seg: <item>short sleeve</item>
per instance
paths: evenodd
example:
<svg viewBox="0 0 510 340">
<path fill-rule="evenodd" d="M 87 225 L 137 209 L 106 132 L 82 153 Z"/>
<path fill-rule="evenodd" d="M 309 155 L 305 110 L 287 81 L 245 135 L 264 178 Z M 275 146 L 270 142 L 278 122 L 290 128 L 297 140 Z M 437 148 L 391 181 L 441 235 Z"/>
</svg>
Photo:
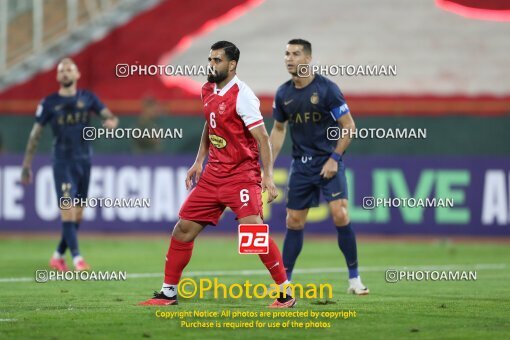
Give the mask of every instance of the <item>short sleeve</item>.
<svg viewBox="0 0 510 340">
<path fill-rule="evenodd" d="M 273 118 L 277 121 L 282 123 L 288 120 L 283 110 L 281 97 L 280 95 L 280 91 L 278 90 L 275 96 L 275 98 L 273 104 Z"/>
<path fill-rule="evenodd" d="M 243 121 L 246 127 L 250 130 L 254 128 L 264 124 L 263 118 L 260 109 L 260 102 L 253 92 L 250 88 L 243 84 L 240 88 L 237 98 L 236 107 L 237 112 Z"/>
<path fill-rule="evenodd" d="M 106 107 L 94 93 L 90 92 L 89 91 L 90 97 L 91 110 L 98 114 Z"/>
<path fill-rule="evenodd" d="M 340 89 L 337 84 L 331 82 L 329 86 L 328 97 L 328 109 L 331 113 L 335 120 L 339 119 L 342 116 L 350 112 L 350 110 Z"/>
<path fill-rule="evenodd" d="M 35 115 L 35 119 L 37 123 L 41 124 L 43 126 L 47 124 L 50 120 L 51 118 L 51 112 L 48 108 L 48 106 L 45 99 L 43 99 L 39 104 L 37 107 Z"/>
</svg>

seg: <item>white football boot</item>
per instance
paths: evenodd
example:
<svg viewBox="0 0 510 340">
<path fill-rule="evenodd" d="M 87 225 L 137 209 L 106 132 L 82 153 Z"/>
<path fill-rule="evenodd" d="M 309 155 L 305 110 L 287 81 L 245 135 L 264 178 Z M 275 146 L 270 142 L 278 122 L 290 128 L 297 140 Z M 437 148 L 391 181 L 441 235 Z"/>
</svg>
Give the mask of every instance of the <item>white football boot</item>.
<svg viewBox="0 0 510 340">
<path fill-rule="evenodd" d="M 347 291 L 349 294 L 362 295 L 368 295 L 369 293 L 369 289 L 363 285 L 361 281 L 360 276 L 358 276 L 358 277 L 347 280 L 349 281 L 349 287 Z"/>
</svg>

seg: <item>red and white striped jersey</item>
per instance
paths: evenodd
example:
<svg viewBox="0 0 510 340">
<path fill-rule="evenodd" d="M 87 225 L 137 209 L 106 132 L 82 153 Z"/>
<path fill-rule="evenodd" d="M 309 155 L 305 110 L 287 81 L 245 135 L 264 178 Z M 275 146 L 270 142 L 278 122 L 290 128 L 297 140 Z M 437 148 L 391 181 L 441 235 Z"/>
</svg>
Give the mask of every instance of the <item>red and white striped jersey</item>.
<svg viewBox="0 0 510 340">
<path fill-rule="evenodd" d="M 208 132 L 210 144 L 208 165 L 212 171 L 220 173 L 224 176 L 244 171 L 255 170 L 260 171 L 258 145 L 256 140 L 251 134 L 249 130 L 264 124 L 260 109 L 260 102 L 251 89 L 235 76 L 228 84 L 221 89 L 216 89 L 216 83 L 205 83 L 202 88 L 202 98 L 205 117 L 208 124 Z"/>
</svg>

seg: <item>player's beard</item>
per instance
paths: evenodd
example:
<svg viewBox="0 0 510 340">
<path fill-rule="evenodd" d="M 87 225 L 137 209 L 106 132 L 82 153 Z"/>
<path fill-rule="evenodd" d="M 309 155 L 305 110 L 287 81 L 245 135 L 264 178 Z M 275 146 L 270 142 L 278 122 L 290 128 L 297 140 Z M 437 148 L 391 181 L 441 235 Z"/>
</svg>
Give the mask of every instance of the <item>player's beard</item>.
<svg viewBox="0 0 510 340">
<path fill-rule="evenodd" d="M 65 88 L 67 88 L 71 87 L 74 83 L 74 81 L 70 80 L 68 81 L 61 81 L 61 86 Z"/>
<path fill-rule="evenodd" d="M 210 73 L 207 77 L 207 81 L 210 82 L 218 84 L 219 83 L 226 79 L 228 76 L 228 71 L 220 72 L 217 70 L 215 70 L 215 74 Z"/>
</svg>

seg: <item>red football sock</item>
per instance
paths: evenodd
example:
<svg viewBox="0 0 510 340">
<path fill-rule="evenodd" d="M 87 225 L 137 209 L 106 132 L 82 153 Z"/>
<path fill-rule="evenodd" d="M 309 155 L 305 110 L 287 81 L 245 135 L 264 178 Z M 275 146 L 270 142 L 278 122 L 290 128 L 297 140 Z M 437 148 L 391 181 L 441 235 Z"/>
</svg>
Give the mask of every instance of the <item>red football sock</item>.
<svg viewBox="0 0 510 340">
<path fill-rule="evenodd" d="M 166 257 L 165 270 L 165 274 L 164 283 L 169 284 L 178 284 L 182 274 L 182 272 L 189 262 L 191 258 L 194 242 L 183 242 L 179 241 L 172 237 L 168 251 Z"/>
<path fill-rule="evenodd" d="M 282 257 L 277 245 L 270 237 L 269 240 L 269 250 L 268 254 L 258 254 L 261 260 L 269 271 L 275 283 L 279 285 L 284 283 L 287 279 L 287 277 L 283 263 Z"/>
</svg>

